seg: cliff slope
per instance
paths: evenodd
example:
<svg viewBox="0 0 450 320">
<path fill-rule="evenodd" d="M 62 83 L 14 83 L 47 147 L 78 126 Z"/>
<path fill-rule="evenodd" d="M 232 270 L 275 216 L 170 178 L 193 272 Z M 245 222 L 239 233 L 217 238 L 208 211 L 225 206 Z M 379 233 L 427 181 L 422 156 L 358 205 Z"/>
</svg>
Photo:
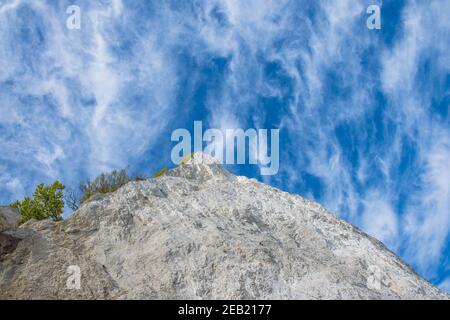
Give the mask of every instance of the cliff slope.
<svg viewBox="0 0 450 320">
<path fill-rule="evenodd" d="M 145 181 L 131 182 L 114 193 L 95 198 L 85 204 L 68 219 L 60 223 L 31 221 L 20 227 L 2 231 L 1 236 L 10 242 L 0 254 L 0 299 L 268 299 L 448 299 L 448 295 L 440 291 L 418 275 L 381 243 L 325 210 L 318 204 L 278 190 L 253 180 L 232 175 L 210 158 L 196 153 L 195 158 L 157 178 Z M 70 285 L 73 268 L 68 266 L 76 266 L 81 273 L 79 290 Z"/>
</svg>

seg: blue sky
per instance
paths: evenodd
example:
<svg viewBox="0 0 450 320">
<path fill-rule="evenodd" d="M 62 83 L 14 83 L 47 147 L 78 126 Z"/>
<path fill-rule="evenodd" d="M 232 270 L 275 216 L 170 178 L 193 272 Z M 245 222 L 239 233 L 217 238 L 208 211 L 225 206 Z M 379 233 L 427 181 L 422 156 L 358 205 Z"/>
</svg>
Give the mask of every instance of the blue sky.
<svg viewBox="0 0 450 320">
<path fill-rule="evenodd" d="M 0 202 L 5 204 L 31 193 L 38 183 L 59 179 L 68 186 L 75 188 L 80 180 L 94 177 L 103 171 L 126 167 L 131 171 L 150 175 L 170 162 L 171 132 L 178 128 L 193 128 L 193 120 L 202 120 L 205 128 L 280 128 L 280 170 L 277 175 L 261 177 L 258 169 L 250 165 L 228 167 L 235 173 L 253 177 L 284 190 L 315 200 L 382 241 L 431 282 L 450 292 L 450 114 L 450 1 L 378 0 L 325 0 L 321 1 L 247 0 L 146 1 L 142 0 L 54 1 L 0 0 Z M 368 30 L 366 8 L 372 4 L 381 5 L 382 30 Z M 67 30 L 66 7 L 77 4 L 81 9 L 81 30 Z"/>
</svg>

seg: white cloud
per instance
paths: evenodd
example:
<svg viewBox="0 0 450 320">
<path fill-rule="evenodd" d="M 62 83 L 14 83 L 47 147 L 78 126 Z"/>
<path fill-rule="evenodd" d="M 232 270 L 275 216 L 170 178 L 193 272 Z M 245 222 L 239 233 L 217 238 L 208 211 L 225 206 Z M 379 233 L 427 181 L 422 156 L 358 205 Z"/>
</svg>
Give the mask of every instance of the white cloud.
<svg viewBox="0 0 450 320">
<path fill-rule="evenodd" d="M 403 37 L 396 42 L 393 48 L 385 50 L 383 54 L 383 86 L 392 106 L 389 116 L 399 125 L 399 131 L 396 137 L 394 152 L 388 164 L 395 166 L 395 157 L 400 156 L 401 138 L 407 136 L 417 145 L 418 161 L 416 180 L 411 182 L 419 185 L 421 190 L 409 195 L 406 212 L 403 218 L 404 234 L 407 238 L 406 254 L 407 260 L 418 266 L 420 271 L 427 275 L 433 275 L 442 258 L 443 250 L 450 231 L 450 169 L 448 168 L 450 130 L 447 125 L 430 116 L 428 106 L 432 103 L 433 85 L 429 88 L 422 86 L 420 82 L 423 75 L 419 73 L 419 65 L 428 59 L 432 59 L 435 68 L 432 72 L 433 81 L 437 81 L 441 75 L 449 71 L 447 53 L 450 47 L 450 43 L 442 41 L 450 30 L 450 25 L 445 17 L 443 7 L 436 2 L 428 4 L 411 1 L 403 13 Z"/>
<path fill-rule="evenodd" d="M 10 0 L 8 1 L 7 1 L 0 3 L 0 14 L 3 14 L 8 12 L 17 8 L 17 6 L 21 4 L 21 1 L 19 0 Z"/>
<path fill-rule="evenodd" d="M 363 210 L 361 225 L 367 233 L 381 241 L 386 245 L 393 250 L 396 250 L 399 244 L 399 233 L 398 218 L 396 213 L 389 202 L 386 196 L 375 192 L 368 194 L 362 202 L 364 206 L 364 212 Z"/>
<path fill-rule="evenodd" d="M 433 143 L 423 150 L 424 170 L 423 175 L 417 178 L 421 185 L 422 189 L 410 204 L 407 215 L 405 217 L 405 231 L 408 238 L 408 244 L 407 255 L 410 260 L 416 262 L 420 267 L 422 272 L 429 274 L 434 272 L 440 261 L 447 242 L 450 229 L 450 170 L 448 163 L 450 156 L 450 142 L 448 132 L 442 132 L 441 135 L 437 134 L 434 138 Z"/>
<path fill-rule="evenodd" d="M 125 13 L 122 1 L 115 0 L 110 3 L 106 2 L 101 3 L 85 2 L 80 3 L 83 22 L 81 30 L 67 30 L 65 26 L 65 8 L 63 3 L 30 2 L 8 3 L 2 6 L 0 26 L 0 66 L 2 70 L 0 81 L 10 82 L 10 91 L 0 91 L 0 121 L 15 139 L 11 140 L 6 136 L 0 137 L 0 144 L 4 154 L 14 154 L 14 161 L 17 168 L 27 166 L 38 175 L 50 178 L 59 177 L 69 182 L 78 180 L 80 171 L 93 176 L 104 170 L 127 166 L 133 157 L 137 157 L 158 141 L 158 135 L 173 115 L 169 110 L 174 107 L 174 95 L 177 79 L 169 48 L 153 42 L 154 29 L 138 35 L 138 45 L 129 58 L 125 59 L 114 54 L 112 47 L 118 43 L 115 27 L 134 23 Z M 139 88 L 136 94 L 145 95 L 144 105 L 129 106 L 129 88 Z M 29 192 L 35 183 L 32 177 L 24 178 Z M 24 33 L 30 40 L 17 41 Z M 32 104 L 23 101 L 24 97 L 34 100 Z M 83 106 L 82 99 L 91 101 Z M 25 30 L 19 35 L 16 30 Z M 55 107 L 48 105 L 49 100 Z"/>
<path fill-rule="evenodd" d="M 20 198 L 24 197 L 25 195 L 25 189 L 21 182 L 18 178 L 6 178 L 4 182 L 7 190 L 11 193 L 11 194 L 20 196 Z"/>
<path fill-rule="evenodd" d="M 447 292 L 450 293 L 450 277 L 448 278 L 447 278 L 438 285 L 438 287 L 442 290 Z"/>
</svg>

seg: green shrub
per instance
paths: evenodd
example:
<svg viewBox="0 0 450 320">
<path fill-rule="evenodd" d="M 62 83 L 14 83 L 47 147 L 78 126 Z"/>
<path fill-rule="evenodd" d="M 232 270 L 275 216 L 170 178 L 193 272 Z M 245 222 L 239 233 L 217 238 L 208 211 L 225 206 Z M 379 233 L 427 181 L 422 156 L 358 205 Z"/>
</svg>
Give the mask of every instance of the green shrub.
<svg viewBox="0 0 450 320">
<path fill-rule="evenodd" d="M 167 167 L 163 167 L 163 168 L 154 174 L 153 177 L 154 178 L 160 177 L 164 175 L 168 170 L 168 168 Z"/>
<path fill-rule="evenodd" d="M 52 185 L 46 186 L 43 184 L 38 185 L 33 195 L 33 199 L 27 196 L 21 201 L 17 201 L 11 204 L 11 206 L 17 208 L 21 216 L 21 224 L 31 219 L 42 220 L 50 218 L 54 221 L 62 221 L 62 212 L 64 207 L 63 194 L 62 190 L 65 188 L 59 181 L 55 181 Z"/>
</svg>

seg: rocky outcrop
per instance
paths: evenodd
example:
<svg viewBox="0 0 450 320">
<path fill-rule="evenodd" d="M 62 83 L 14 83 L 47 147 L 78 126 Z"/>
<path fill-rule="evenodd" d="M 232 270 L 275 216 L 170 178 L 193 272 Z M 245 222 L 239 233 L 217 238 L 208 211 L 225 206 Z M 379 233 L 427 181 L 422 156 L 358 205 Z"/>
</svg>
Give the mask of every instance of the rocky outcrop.
<svg viewBox="0 0 450 320">
<path fill-rule="evenodd" d="M 131 182 L 117 191 L 86 203 L 68 219 L 57 224 L 49 221 L 29 222 L 10 234 L 20 240 L 15 248 L 0 259 L 0 299 L 286 299 L 449 299 L 447 295 L 424 280 L 381 243 L 325 210 L 318 204 L 273 188 L 251 179 L 232 175 L 212 159 L 196 154 L 193 159 L 157 178 L 144 181 Z M 80 287 L 73 286 L 75 281 L 80 270 Z"/>
<path fill-rule="evenodd" d="M 19 222 L 20 217 L 18 212 L 17 209 L 7 206 L 0 206 L 0 233 L 9 230 L 13 230 L 18 228 Z"/>
<path fill-rule="evenodd" d="M 17 229 L 19 225 L 19 218 L 20 220 L 19 212 L 15 209 L 11 207 L 5 207 L 1 206 L 0 209 L 0 261 L 3 256 L 9 253 L 14 251 L 20 239 L 19 239 L 9 234 L 8 235 L 8 231 L 13 231 Z"/>
</svg>

